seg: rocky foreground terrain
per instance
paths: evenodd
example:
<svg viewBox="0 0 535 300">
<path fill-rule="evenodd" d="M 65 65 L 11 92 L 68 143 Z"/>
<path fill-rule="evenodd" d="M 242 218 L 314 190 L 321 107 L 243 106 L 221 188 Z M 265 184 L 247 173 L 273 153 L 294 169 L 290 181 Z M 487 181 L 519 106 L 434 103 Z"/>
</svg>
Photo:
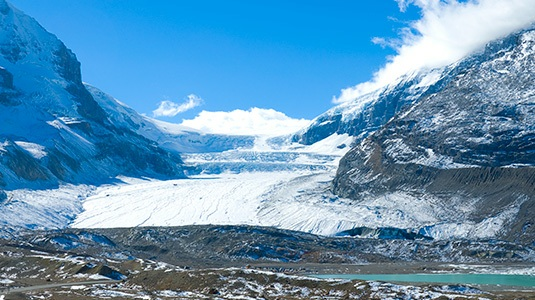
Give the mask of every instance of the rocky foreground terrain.
<svg viewBox="0 0 535 300">
<path fill-rule="evenodd" d="M 238 299 L 482 299 L 535 299 L 535 290 L 491 290 L 487 287 L 472 287 L 457 285 L 413 285 L 313 278 L 307 275 L 341 273 L 391 273 L 474 272 L 484 267 L 506 270 L 529 270 L 535 267 L 535 255 L 533 249 L 499 241 L 477 242 L 472 241 L 436 242 L 425 240 L 387 240 L 346 237 L 332 238 L 270 228 L 239 226 L 187 226 L 183 227 L 84 230 L 72 229 L 50 232 L 31 231 L 13 234 L 9 239 L 0 240 L 0 299 Z"/>
</svg>

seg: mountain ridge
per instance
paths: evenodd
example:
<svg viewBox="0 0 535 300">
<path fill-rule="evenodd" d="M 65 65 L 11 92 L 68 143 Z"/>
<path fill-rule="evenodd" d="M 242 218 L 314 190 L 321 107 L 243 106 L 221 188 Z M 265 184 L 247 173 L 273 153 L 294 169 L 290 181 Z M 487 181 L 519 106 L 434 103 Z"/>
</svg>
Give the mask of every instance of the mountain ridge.
<svg viewBox="0 0 535 300">
<path fill-rule="evenodd" d="M 441 90 L 429 95 L 425 95 L 414 104 L 393 117 L 387 124 L 351 149 L 341 161 L 332 187 L 337 195 L 360 201 L 367 198 L 381 197 L 397 192 L 407 193 L 406 197 L 416 201 L 430 201 L 440 205 L 457 205 L 461 202 L 470 203 L 460 215 L 467 221 L 478 223 L 506 213 L 508 217 L 497 223 L 496 237 L 530 243 L 535 239 L 535 232 L 531 226 L 535 195 L 535 121 L 534 117 L 535 91 L 532 84 L 535 80 L 535 29 L 531 27 L 488 44 L 484 50 L 466 58 L 450 67 L 451 79 Z M 454 222 L 455 217 L 447 217 L 444 222 Z M 432 226 L 422 230 L 432 230 Z"/>
</svg>

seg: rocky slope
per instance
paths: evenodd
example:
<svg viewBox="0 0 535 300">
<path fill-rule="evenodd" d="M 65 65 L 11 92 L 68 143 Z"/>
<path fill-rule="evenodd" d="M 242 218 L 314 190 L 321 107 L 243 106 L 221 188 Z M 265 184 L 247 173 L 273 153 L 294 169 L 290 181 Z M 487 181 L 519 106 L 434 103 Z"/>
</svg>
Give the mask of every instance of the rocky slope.
<svg viewBox="0 0 535 300">
<path fill-rule="evenodd" d="M 495 237 L 531 244 L 535 239 L 535 212 L 535 29 L 531 28 L 511 35 L 505 38 L 488 44 L 484 50 L 446 68 L 434 87 L 421 95 L 412 105 L 404 107 L 398 114 L 379 130 L 356 145 L 341 161 L 334 183 L 334 191 L 338 195 L 360 201 L 397 194 L 399 199 L 408 199 L 414 203 L 428 203 L 429 207 L 442 206 L 453 212 L 429 223 L 421 228 L 422 233 L 431 232 L 442 223 L 447 223 L 451 231 L 458 230 L 454 223 L 463 221 L 481 225 L 478 230 L 487 230 L 493 232 Z"/>
<path fill-rule="evenodd" d="M 310 274 L 432 274 L 449 272 L 462 273 L 511 274 L 524 275 L 533 274 L 534 249 L 503 242 L 482 243 L 465 241 L 446 241 L 442 242 L 343 238 L 329 238 L 298 232 L 251 226 L 188 226 L 181 227 L 132 228 L 122 229 L 39 231 L 21 232 L 8 240 L 0 239 L 0 297 L 7 299 L 100 299 L 105 298 L 130 299 L 395 299 L 529 299 L 534 287 L 490 286 L 471 287 L 457 284 L 394 284 L 381 282 L 340 279 L 321 279 L 310 277 Z"/>
<path fill-rule="evenodd" d="M 85 183 L 102 182 L 117 175 L 164 177 L 183 177 L 182 162 L 177 152 L 165 150 L 149 139 L 136 132 L 135 124 L 131 119 L 138 114 L 122 112 L 120 103 L 104 106 L 102 99 L 94 96 L 94 90 L 89 90 L 82 82 L 79 63 L 74 55 L 61 41 L 41 27 L 35 20 L 1 0 L 0 5 L 0 119 L 2 123 L 0 130 L 0 187 L 6 189 L 54 187 L 60 182 Z"/>
<path fill-rule="evenodd" d="M 442 69 L 436 69 L 425 72 L 416 72 L 406 75 L 387 86 L 376 91 L 362 96 L 355 100 L 341 104 L 316 117 L 309 126 L 291 136 L 291 141 L 307 145 L 313 144 L 335 134 L 348 134 L 356 139 L 357 142 L 361 140 L 378 129 L 385 124 L 396 114 L 401 110 L 409 106 L 425 96 L 442 87 L 449 78 L 444 74 Z"/>
<path fill-rule="evenodd" d="M 153 228 L 146 230 L 114 230 L 113 236 L 141 236 L 139 243 L 125 246 L 120 238 L 112 240 L 98 232 L 58 232 L 51 235 L 35 232 L 18 241 L 0 240 L 0 298 L 7 299 L 231 299 L 505 299 L 532 299 L 533 287 L 491 286 L 468 286 L 464 284 L 395 284 L 383 282 L 340 279 L 322 279 L 309 276 L 312 274 L 390 274 L 450 272 L 477 273 L 482 271 L 500 274 L 532 274 L 534 264 L 522 261 L 510 264 L 480 264 L 476 265 L 448 263 L 410 262 L 379 264 L 339 264 L 339 258 L 350 258 L 342 248 L 345 243 L 355 243 L 354 239 L 347 241 L 331 240 L 316 248 L 333 250 L 320 255 L 311 253 L 308 259 L 283 263 L 278 256 L 274 261 L 269 253 L 252 249 L 259 258 L 253 259 L 244 252 L 233 252 L 236 248 L 247 246 L 247 242 L 252 241 L 254 246 L 263 241 L 281 240 L 298 246 L 304 242 L 306 246 L 314 246 L 306 240 L 317 240 L 322 238 L 294 232 L 283 232 L 264 228 L 226 227 L 186 228 Z M 61 249 L 62 241 L 76 239 L 76 246 L 66 250 Z M 113 255 L 117 249 L 130 249 L 128 254 Z M 287 249 L 285 245 L 273 252 L 283 253 Z M 183 253 L 182 248 L 191 248 L 192 252 Z M 318 263 L 306 263 L 314 259 L 322 261 Z"/>
</svg>

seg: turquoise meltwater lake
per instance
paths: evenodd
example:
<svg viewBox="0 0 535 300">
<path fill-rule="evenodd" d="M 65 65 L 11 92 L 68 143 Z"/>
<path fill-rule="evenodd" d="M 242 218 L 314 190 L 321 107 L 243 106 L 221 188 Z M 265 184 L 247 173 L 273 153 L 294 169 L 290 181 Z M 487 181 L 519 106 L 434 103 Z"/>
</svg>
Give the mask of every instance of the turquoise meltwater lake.
<svg viewBox="0 0 535 300">
<path fill-rule="evenodd" d="M 323 275 L 313 275 L 313 277 L 327 279 L 327 278 L 336 279 L 361 280 L 392 282 L 427 283 L 454 284 L 492 285 L 526 287 L 531 287 L 535 288 L 535 276 L 527 275 L 492 274 L 325 274 Z"/>
</svg>

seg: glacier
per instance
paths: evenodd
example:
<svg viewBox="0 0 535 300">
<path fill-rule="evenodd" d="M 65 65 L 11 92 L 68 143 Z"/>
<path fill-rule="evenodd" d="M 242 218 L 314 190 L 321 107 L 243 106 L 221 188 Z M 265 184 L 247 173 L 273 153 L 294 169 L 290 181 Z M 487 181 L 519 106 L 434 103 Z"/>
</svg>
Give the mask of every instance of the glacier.
<svg viewBox="0 0 535 300">
<path fill-rule="evenodd" d="M 413 229 L 435 239 L 469 238 L 493 238 L 505 220 L 518 211 L 517 206 L 499 216 L 479 222 L 466 221 L 459 209 L 463 206 L 470 211 L 469 204 L 458 198 L 459 206 L 453 207 L 441 205 L 439 199 L 427 199 L 423 201 L 407 193 L 398 193 L 357 203 L 350 199 L 338 197 L 332 192 L 331 183 L 336 173 L 338 162 L 348 148 L 341 149 L 332 145 L 351 144 L 355 137 L 335 134 L 327 140 L 308 146 L 297 144 L 277 145 L 276 149 L 268 149 L 262 144 L 263 152 L 256 148 L 225 151 L 218 153 L 200 153 L 184 156 L 186 165 L 196 165 L 201 171 L 185 180 L 173 180 L 165 181 L 149 179 L 121 178 L 121 183 L 97 187 L 83 203 L 83 210 L 69 226 L 77 228 L 102 228 L 148 226 L 170 226 L 215 224 L 220 225 L 248 225 L 269 226 L 324 235 L 332 235 L 357 227 L 388 227 Z"/>
</svg>

